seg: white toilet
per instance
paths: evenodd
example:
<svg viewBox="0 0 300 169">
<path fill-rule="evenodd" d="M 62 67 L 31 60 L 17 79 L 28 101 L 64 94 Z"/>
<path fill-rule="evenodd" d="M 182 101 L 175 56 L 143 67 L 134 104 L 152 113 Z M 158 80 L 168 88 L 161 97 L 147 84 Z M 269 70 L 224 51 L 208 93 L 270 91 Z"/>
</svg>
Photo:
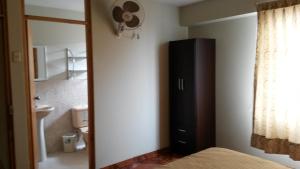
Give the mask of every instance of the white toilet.
<svg viewBox="0 0 300 169">
<path fill-rule="evenodd" d="M 72 117 L 73 127 L 77 129 L 80 135 L 83 135 L 84 140 L 87 146 L 88 144 L 88 106 L 76 106 L 72 108 Z"/>
</svg>

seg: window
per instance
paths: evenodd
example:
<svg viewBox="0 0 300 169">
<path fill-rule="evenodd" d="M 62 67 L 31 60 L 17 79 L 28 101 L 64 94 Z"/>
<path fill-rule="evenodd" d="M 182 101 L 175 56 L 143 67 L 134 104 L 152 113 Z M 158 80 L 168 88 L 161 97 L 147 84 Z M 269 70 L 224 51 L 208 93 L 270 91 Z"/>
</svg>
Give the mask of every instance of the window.
<svg viewBox="0 0 300 169">
<path fill-rule="evenodd" d="M 257 52 L 255 80 L 255 95 L 254 118 L 254 124 L 252 140 L 252 146 L 265 150 L 268 153 L 289 154 L 295 160 L 300 160 L 300 5 L 296 4 L 296 1 L 286 1 L 266 3 L 259 6 L 258 21 L 258 31 Z"/>
</svg>

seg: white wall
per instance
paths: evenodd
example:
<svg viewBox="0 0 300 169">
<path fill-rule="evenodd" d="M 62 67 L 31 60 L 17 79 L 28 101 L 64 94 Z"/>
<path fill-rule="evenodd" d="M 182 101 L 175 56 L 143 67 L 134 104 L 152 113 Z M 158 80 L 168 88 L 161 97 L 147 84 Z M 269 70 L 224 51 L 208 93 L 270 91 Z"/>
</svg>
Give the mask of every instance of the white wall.
<svg viewBox="0 0 300 169">
<path fill-rule="evenodd" d="M 261 151 L 250 146 L 250 140 L 252 131 L 253 99 L 253 87 L 254 69 L 256 49 L 256 41 L 257 33 L 256 29 L 257 25 L 257 21 L 256 16 L 249 17 L 211 24 L 195 27 L 191 27 L 189 30 L 189 35 L 191 38 L 198 37 L 215 38 L 217 42 L 216 77 L 216 122 L 217 146 L 228 148 L 259 156 L 268 159 L 296 168 L 300 168 L 300 162 L 296 162 L 284 155 L 270 155 L 266 154 Z"/>
<path fill-rule="evenodd" d="M 167 45 L 168 41 L 187 37 L 187 29 L 179 26 L 179 20 L 177 8 L 153 1 L 145 0 L 140 1 L 144 6 L 146 14 L 145 22 L 140 33 L 142 39 L 138 40 L 132 40 L 124 38 L 118 39 L 113 32 L 110 12 L 113 1 L 109 0 L 92 0 L 93 44 L 94 52 L 95 106 L 96 142 L 96 163 L 97 168 L 103 167 L 139 155 L 163 148 L 169 146 L 168 119 L 168 52 Z"/>
</svg>

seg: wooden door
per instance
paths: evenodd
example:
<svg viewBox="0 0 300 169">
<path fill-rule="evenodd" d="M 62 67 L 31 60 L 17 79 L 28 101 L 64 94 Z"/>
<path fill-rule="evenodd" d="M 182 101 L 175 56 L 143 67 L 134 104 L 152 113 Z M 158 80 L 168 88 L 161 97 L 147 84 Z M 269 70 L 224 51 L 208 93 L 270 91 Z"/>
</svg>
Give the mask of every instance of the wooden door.
<svg viewBox="0 0 300 169">
<path fill-rule="evenodd" d="M 30 138 L 31 144 L 29 145 L 33 146 L 30 150 L 32 151 L 30 152 L 31 158 L 31 162 L 33 162 L 33 164 L 31 164 L 31 168 L 36 169 L 38 169 L 38 151 L 37 132 L 37 119 L 35 109 L 35 96 L 36 98 L 35 91 L 35 84 L 34 80 L 35 76 L 34 69 L 34 55 L 32 38 L 32 34 L 31 29 L 28 23 L 28 21 L 26 21 L 27 35 L 27 43 L 28 67 L 29 76 L 28 78 L 29 82 L 29 86 L 30 92 L 29 90 L 30 100 L 29 104 L 30 106 L 29 114 L 30 120 Z"/>
<path fill-rule="evenodd" d="M 0 0 L 0 15 L 2 15 L 2 19 L 4 14 L 5 14 L 4 10 L 5 12 L 5 5 L 4 0 Z"/>
<path fill-rule="evenodd" d="M 11 93 L 10 72 L 10 68 L 9 64 L 10 64 L 8 49 L 8 34 L 7 23 L 6 8 L 6 4 L 4 0 L 0 0 L 0 106 L 0 143 L 1 147 L 0 156 L 0 169 L 14 169 L 15 167 L 14 143 L 13 116 L 12 104 Z"/>
<path fill-rule="evenodd" d="M 3 34 L 4 30 L 4 19 L 0 17 L 0 105 L 4 105 L 0 107 L 0 145 L 2 145 L 2 147 L 0 153 L 0 168 L 9 169 L 10 167 L 9 160 L 9 146 L 6 145 L 9 145 L 9 131 L 8 126 L 9 106 L 6 99 L 6 87 L 5 80 L 6 82 L 5 65 L 5 43 Z"/>
</svg>

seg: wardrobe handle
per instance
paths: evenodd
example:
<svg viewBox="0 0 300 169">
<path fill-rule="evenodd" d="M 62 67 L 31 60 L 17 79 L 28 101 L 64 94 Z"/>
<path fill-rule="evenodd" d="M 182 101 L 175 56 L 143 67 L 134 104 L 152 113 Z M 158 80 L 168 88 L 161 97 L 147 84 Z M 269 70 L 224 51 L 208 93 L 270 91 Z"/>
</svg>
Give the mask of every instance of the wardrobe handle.
<svg viewBox="0 0 300 169">
<path fill-rule="evenodd" d="M 188 143 L 187 142 L 179 140 L 178 143 L 184 144 Z"/>
<path fill-rule="evenodd" d="M 181 84 L 181 88 L 183 92 L 184 89 L 184 79 L 182 77 Z"/>
<path fill-rule="evenodd" d="M 187 131 L 183 129 L 178 129 L 179 132 L 185 133 Z"/>
<path fill-rule="evenodd" d="M 178 78 L 178 90 L 181 91 L 181 80 L 182 79 Z"/>
</svg>

